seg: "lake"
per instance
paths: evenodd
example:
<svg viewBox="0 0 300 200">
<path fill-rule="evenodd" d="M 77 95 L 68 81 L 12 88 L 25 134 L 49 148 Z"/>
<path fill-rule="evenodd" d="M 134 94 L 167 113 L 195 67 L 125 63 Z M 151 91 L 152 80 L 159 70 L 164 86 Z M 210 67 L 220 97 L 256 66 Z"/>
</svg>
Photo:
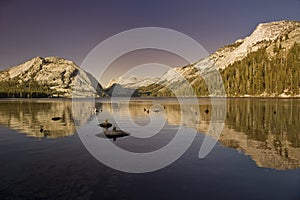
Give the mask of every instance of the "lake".
<svg viewBox="0 0 300 200">
<path fill-rule="evenodd" d="M 68 99 L 0 99 L 0 199 L 184 199 L 276 199 L 295 200 L 300 198 L 300 99 L 252 98 L 227 98 L 224 109 L 213 107 L 210 98 L 199 98 L 196 104 L 185 98 L 181 102 L 174 98 L 134 98 L 127 102 L 122 99 L 111 101 L 105 98 L 94 101 L 86 100 L 73 101 Z M 122 150 L 139 154 L 158 151 L 175 139 L 180 126 L 187 137 L 178 137 L 179 145 L 172 148 L 176 152 L 189 136 L 189 131 L 196 133 L 190 145 L 177 160 L 160 169 L 145 173 L 127 173 L 108 167 L 106 162 L 99 162 L 85 143 L 85 138 L 94 144 L 112 144 Z M 106 119 L 119 129 L 125 130 L 131 135 L 122 137 L 107 138 L 102 128 L 94 122 L 103 123 Z M 216 146 L 203 158 L 199 158 L 199 151 L 206 135 L 217 140 Z M 224 119 L 224 128 L 217 138 L 209 131 L 212 118 Z M 102 149 L 103 155 L 109 158 L 111 149 Z M 100 111 L 95 113 L 90 110 L 95 107 Z M 138 167 L 144 163 L 130 163 Z M 168 160 L 168 155 L 157 160 Z M 150 123 L 153 129 L 146 129 Z M 151 131 L 158 127 L 158 131 Z M 173 156 L 172 151 L 169 156 Z"/>
</svg>

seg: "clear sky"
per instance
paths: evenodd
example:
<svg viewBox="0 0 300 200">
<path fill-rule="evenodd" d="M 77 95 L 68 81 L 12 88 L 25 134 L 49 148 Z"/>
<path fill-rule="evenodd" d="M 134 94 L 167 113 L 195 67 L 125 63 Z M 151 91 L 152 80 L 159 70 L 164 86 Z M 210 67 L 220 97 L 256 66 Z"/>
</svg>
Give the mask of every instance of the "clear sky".
<svg viewBox="0 0 300 200">
<path fill-rule="evenodd" d="M 0 0 L 0 70 L 15 65 L 37 56 L 57 56 L 69 59 L 80 65 L 85 57 L 98 43 L 115 34 L 129 29 L 148 26 L 169 28 L 184 33 L 197 41 L 210 53 L 225 45 L 233 42 L 250 34 L 258 23 L 281 20 L 286 19 L 300 21 L 300 0 L 253 0 L 249 1 L 239 0 L 168 0 L 153 0 L 149 1 L 139 0 L 91 0 L 28 0 L 24 1 L 10 0 Z"/>
</svg>

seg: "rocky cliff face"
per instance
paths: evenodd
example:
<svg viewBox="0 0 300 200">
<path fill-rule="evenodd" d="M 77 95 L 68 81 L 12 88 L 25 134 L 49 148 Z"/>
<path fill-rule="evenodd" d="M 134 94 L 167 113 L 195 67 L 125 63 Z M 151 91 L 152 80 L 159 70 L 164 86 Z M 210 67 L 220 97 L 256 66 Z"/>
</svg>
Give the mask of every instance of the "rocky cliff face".
<svg viewBox="0 0 300 200">
<path fill-rule="evenodd" d="M 104 93 L 102 87 L 94 77 L 77 66 L 74 62 L 66 60 L 62 58 L 54 57 L 48 57 L 44 58 L 40 57 L 36 57 L 24 63 L 14 67 L 9 68 L 3 71 L 0 71 L 0 81 L 9 81 L 13 80 L 19 84 L 30 81 L 34 80 L 39 84 L 49 86 L 52 92 L 52 95 L 58 95 L 62 97 L 72 97 L 73 95 L 80 96 L 102 96 Z"/>
</svg>

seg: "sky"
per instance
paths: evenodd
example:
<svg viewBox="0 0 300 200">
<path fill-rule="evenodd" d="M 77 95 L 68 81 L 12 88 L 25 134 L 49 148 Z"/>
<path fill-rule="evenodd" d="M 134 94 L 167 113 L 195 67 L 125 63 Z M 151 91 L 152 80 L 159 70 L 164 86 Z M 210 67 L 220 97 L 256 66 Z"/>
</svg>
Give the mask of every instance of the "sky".
<svg viewBox="0 0 300 200">
<path fill-rule="evenodd" d="M 153 0 L 149 1 L 137 0 L 77 0 L 28 0 L 24 1 L 10 0 L 0 0 L 0 69 L 4 69 L 18 64 L 37 56 L 45 57 L 50 56 L 57 56 L 71 60 L 80 65 L 91 50 L 101 42 L 114 35 L 130 29 L 142 27 L 163 27 L 184 33 L 202 45 L 208 53 L 212 53 L 219 48 L 240 38 L 244 38 L 254 30 L 258 23 L 282 20 L 293 20 L 300 21 L 300 0 L 253 0 L 249 1 L 239 0 L 186 0 Z M 182 65 L 184 61 L 165 52 L 147 50 L 143 53 L 129 53 L 129 59 L 119 58 L 130 62 L 115 61 L 111 71 L 116 77 L 126 71 L 131 63 L 140 63 L 140 61 L 133 62 L 132 60 L 151 54 L 154 63 L 158 57 L 171 58 L 172 62 L 164 62 L 173 65 Z"/>
</svg>

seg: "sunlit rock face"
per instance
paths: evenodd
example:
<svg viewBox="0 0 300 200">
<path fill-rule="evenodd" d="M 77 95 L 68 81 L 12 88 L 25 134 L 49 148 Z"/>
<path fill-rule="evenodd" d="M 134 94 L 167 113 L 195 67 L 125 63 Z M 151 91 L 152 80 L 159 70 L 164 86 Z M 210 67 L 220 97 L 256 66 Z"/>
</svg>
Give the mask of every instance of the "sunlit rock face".
<svg viewBox="0 0 300 200">
<path fill-rule="evenodd" d="M 79 67 L 73 62 L 62 58 L 54 57 L 48 57 L 44 58 L 40 57 L 36 57 L 24 63 L 14 67 L 9 68 L 3 71 L 0 71 L 0 81 L 6 81 L 14 79 L 21 84 L 21 83 L 32 80 L 38 82 L 38 84 L 45 85 L 49 86 L 52 91 L 54 96 L 67 97 L 69 98 L 74 96 L 77 97 L 86 97 L 103 96 L 104 94 L 103 90 L 101 86 L 95 78 L 90 74 L 86 72 Z"/>
<path fill-rule="evenodd" d="M 240 60 L 247 56 L 248 54 L 257 50 L 262 47 L 267 47 L 267 51 L 269 52 L 270 56 L 272 56 L 274 47 L 276 40 L 280 40 L 283 48 L 290 49 L 295 42 L 299 42 L 300 36 L 300 22 L 283 20 L 284 21 L 278 21 L 266 23 L 260 23 L 256 28 L 251 35 L 243 39 L 239 39 L 234 43 L 224 47 L 220 49 L 210 56 L 215 62 L 215 65 L 219 68 L 226 68 L 230 64 L 234 63 L 235 61 Z"/>
</svg>

